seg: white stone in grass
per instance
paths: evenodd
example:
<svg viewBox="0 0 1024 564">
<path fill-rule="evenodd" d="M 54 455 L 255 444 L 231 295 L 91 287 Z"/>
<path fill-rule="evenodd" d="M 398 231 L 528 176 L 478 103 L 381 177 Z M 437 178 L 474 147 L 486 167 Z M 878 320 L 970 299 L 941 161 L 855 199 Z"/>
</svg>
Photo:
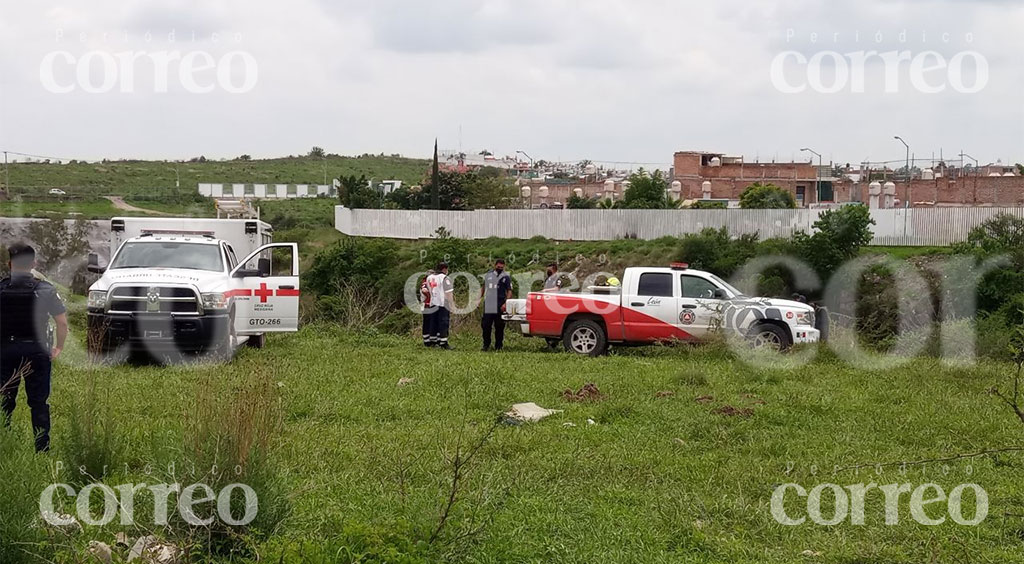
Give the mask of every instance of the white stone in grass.
<svg viewBox="0 0 1024 564">
<path fill-rule="evenodd" d="M 511 419 L 526 422 L 535 422 L 555 414 L 563 412 L 560 410 L 556 410 L 543 408 L 532 402 L 513 405 L 509 411 L 504 414 Z"/>
<path fill-rule="evenodd" d="M 45 526 L 51 527 L 66 534 L 72 534 L 81 533 L 83 530 L 82 526 L 74 516 L 67 514 L 51 512 L 43 512 L 41 516 Z"/>
<path fill-rule="evenodd" d="M 805 550 L 801 553 L 802 556 L 809 557 L 819 557 L 823 554 L 819 551 Z"/>
<path fill-rule="evenodd" d="M 407 377 L 401 377 L 397 383 L 398 388 L 399 387 L 403 387 L 407 385 L 411 384 L 415 382 L 415 378 Z"/>
<path fill-rule="evenodd" d="M 127 559 L 128 563 L 140 559 L 147 564 L 178 564 L 180 560 L 181 550 L 173 545 L 159 542 L 157 538 L 153 536 L 146 536 L 138 539 L 130 551 Z"/>
</svg>

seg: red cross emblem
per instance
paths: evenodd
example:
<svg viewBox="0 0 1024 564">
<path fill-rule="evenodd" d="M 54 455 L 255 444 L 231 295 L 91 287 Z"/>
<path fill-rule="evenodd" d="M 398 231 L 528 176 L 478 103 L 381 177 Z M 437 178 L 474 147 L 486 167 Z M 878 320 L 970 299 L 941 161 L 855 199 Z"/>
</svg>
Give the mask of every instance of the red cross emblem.
<svg viewBox="0 0 1024 564">
<path fill-rule="evenodd" d="M 253 290 L 253 295 L 260 297 L 260 303 L 266 303 L 268 297 L 273 295 L 273 290 L 268 289 L 266 283 L 261 283 L 259 289 Z"/>
</svg>

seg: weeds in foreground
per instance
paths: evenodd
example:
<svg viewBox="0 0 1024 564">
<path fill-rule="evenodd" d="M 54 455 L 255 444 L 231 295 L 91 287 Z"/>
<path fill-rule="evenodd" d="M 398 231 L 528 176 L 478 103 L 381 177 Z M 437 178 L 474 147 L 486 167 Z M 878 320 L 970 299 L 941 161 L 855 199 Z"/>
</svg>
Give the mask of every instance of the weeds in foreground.
<svg viewBox="0 0 1024 564">
<path fill-rule="evenodd" d="M 68 436 L 59 444 L 63 463 L 72 470 L 70 480 L 81 485 L 102 479 L 112 468 L 116 468 L 122 461 L 121 449 L 116 422 L 111 413 L 113 395 L 109 385 L 102 381 L 102 376 L 97 370 L 87 370 L 82 372 L 84 388 L 82 393 L 74 397 L 67 410 L 69 429 Z"/>
<path fill-rule="evenodd" d="M 172 524 L 171 529 L 179 532 L 179 545 L 202 548 L 209 554 L 232 554 L 251 557 L 253 539 L 272 534 L 287 515 L 290 506 L 275 457 L 283 426 L 283 407 L 278 385 L 264 365 L 256 365 L 255 370 L 241 381 L 224 378 L 220 372 L 207 372 L 197 383 L 195 397 L 184 414 L 184 461 L 185 476 L 176 478 L 181 482 L 206 484 L 216 493 L 233 484 L 244 484 L 256 493 L 258 506 L 253 508 L 237 489 L 230 499 L 230 512 L 234 519 L 240 520 L 251 511 L 255 511 L 255 519 L 243 525 L 233 526 L 221 519 L 214 519 L 208 526 L 196 526 L 185 523 Z"/>
</svg>

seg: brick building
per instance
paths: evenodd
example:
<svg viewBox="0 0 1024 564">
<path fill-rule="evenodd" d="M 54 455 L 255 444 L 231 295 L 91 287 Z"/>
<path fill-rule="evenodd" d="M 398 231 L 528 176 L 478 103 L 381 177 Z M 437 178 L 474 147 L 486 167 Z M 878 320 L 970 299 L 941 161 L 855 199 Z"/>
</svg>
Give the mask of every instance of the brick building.
<svg viewBox="0 0 1024 564">
<path fill-rule="evenodd" d="M 829 178 L 827 172 L 823 174 L 822 182 L 818 182 L 818 167 L 808 163 L 746 163 L 743 157 L 732 157 L 716 153 L 686 151 L 674 153 L 673 179 L 681 183 L 681 197 L 686 200 L 707 198 L 736 200 L 747 187 L 756 182 L 769 182 L 790 191 L 801 206 L 833 199 L 832 189 L 835 179 Z"/>
<path fill-rule="evenodd" d="M 756 182 L 769 182 L 790 191 L 800 207 L 818 204 L 854 202 L 870 203 L 870 184 L 865 175 L 853 174 L 833 177 L 831 162 L 819 168 L 811 163 L 746 163 L 742 157 L 731 157 L 716 153 L 686 151 L 675 153 L 673 179 L 681 183 L 681 197 L 686 200 L 703 199 L 737 200 L 744 189 Z M 941 164 L 933 169 L 918 173 L 908 182 L 905 177 L 896 179 L 891 171 L 872 170 L 871 178 L 883 183 L 891 181 L 896 185 L 895 195 L 898 205 L 902 207 L 909 201 L 911 206 L 1024 206 L 1024 177 L 1015 175 L 1011 165 L 989 165 L 975 169 L 954 168 Z"/>
</svg>

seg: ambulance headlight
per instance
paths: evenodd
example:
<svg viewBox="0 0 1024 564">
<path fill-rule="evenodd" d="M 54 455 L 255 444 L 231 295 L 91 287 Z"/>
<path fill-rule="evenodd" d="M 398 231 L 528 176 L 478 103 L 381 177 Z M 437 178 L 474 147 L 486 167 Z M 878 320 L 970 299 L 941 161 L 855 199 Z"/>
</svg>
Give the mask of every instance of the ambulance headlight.
<svg viewBox="0 0 1024 564">
<path fill-rule="evenodd" d="M 107 298 L 107 291 L 103 290 L 96 290 L 92 291 L 89 291 L 87 301 L 87 308 L 92 309 L 102 309 L 105 307 Z"/>
<path fill-rule="evenodd" d="M 204 309 L 209 310 L 216 310 L 227 309 L 228 305 L 228 299 L 224 293 L 219 293 L 215 292 L 213 293 L 202 293 L 202 300 Z"/>
<path fill-rule="evenodd" d="M 796 315 L 796 324 L 810 326 L 814 325 L 814 312 L 798 312 Z"/>
</svg>

